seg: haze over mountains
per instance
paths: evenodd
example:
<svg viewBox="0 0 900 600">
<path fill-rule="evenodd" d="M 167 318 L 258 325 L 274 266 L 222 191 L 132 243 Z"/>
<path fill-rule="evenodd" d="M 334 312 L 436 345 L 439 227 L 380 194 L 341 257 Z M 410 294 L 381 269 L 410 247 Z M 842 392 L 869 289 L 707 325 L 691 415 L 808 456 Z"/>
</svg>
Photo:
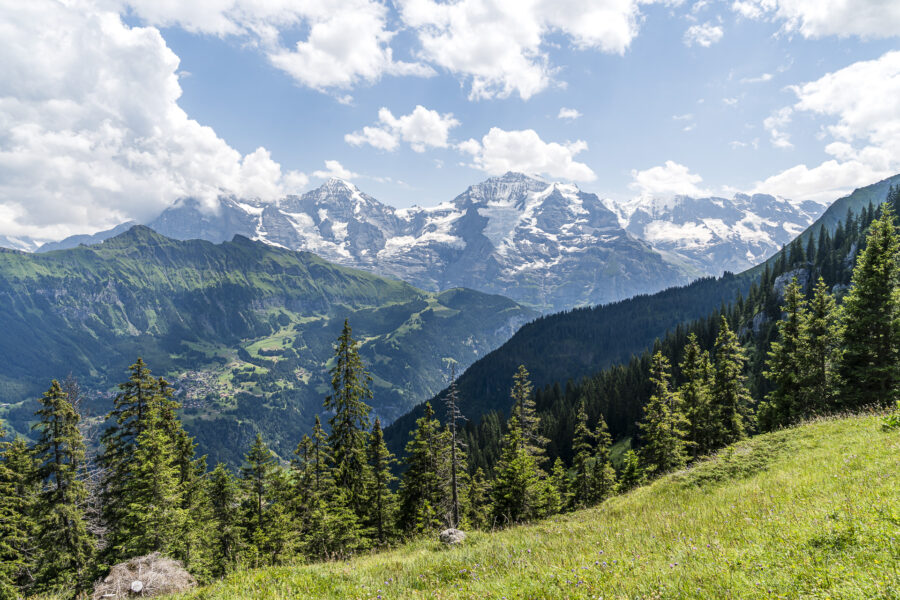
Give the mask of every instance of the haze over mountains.
<svg viewBox="0 0 900 600">
<path fill-rule="evenodd" d="M 212 208 L 194 199 L 182 199 L 147 225 L 172 239 L 203 239 L 218 243 L 240 235 L 285 248 L 313 252 L 330 261 L 398 278 L 430 292 L 459 287 L 500 294 L 545 312 L 614 301 L 684 283 L 700 275 L 744 270 L 770 255 L 807 226 L 825 209 L 815 202 L 796 203 L 766 195 L 709 198 L 640 199 L 618 204 L 569 184 L 548 182 L 514 172 L 473 185 L 453 200 L 433 207 L 398 209 L 377 200 L 345 181 L 336 178 L 301 196 L 289 196 L 276 203 L 222 196 Z M 41 247 L 39 252 L 98 242 L 124 231 L 125 225 L 90 236 L 77 236 Z M 19 239 L 17 249 L 28 250 Z"/>
</svg>

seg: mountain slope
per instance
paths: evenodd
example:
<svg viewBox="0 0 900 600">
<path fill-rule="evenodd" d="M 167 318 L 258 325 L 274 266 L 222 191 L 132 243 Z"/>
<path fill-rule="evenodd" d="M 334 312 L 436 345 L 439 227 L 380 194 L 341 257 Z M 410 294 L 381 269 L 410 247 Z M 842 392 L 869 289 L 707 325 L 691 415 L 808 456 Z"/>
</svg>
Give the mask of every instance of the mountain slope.
<svg viewBox="0 0 900 600">
<path fill-rule="evenodd" d="M 461 547 L 447 549 L 431 538 L 354 560 L 238 572 L 215 584 L 176 598 L 183 600 L 314 598 L 659 598 L 893 598 L 900 587 L 900 561 L 896 539 L 900 508 L 900 475 L 895 464 L 900 432 L 881 432 L 879 418 L 868 416 L 816 422 L 744 441 L 722 451 L 715 458 L 589 509 L 494 533 L 472 532 Z"/>
<path fill-rule="evenodd" d="M 615 300 L 685 282 L 701 271 L 671 262 L 620 227 L 617 216 L 595 195 L 584 193 L 572 185 L 551 183 L 511 172 L 474 185 L 452 201 L 430 208 L 394 209 L 361 192 L 350 183 L 334 179 L 305 195 L 288 197 L 273 205 L 244 199 L 221 198 L 215 212 L 197 201 L 184 200 L 167 210 L 148 226 L 176 240 L 198 238 L 222 242 L 236 233 L 287 248 L 312 251 L 330 261 L 396 277 L 432 292 L 460 286 L 500 294 L 542 310 L 557 310 Z"/>
<path fill-rule="evenodd" d="M 15 403 L 38 396 L 51 380 L 73 372 L 89 392 L 89 405 L 96 415 L 108 409 L 113 386 L 123 379 L 125 368 L 140 354 L 157 374 L 165 374 L 175 385 L 184 404 L 186 424 L 212 459 L 238 461 L 246 440 L 259 428 L 284 456 L 292 450 L 320 408 L 328 383 L 327 365 L 344 319 L 348 317 L 374 379 L 375 411 L 388 422 L 445 385 L 448 358 L 466 366 L 501 343 L 535 314 L 507 299 L 467 290 L 451 290 L 438 294 L 424 292 L 405 283 L 331 264 L 312 254 L 289 251 L 239 237 L 218 245 L 203 241 L 174 241 L 139 225 L 101 244 L 39 254 L 0 252 L 0 396 L 0 403 Z M 24 433 L 34 407 L 31 402 L 2 409 L 15 428 Z"/>
</svg>

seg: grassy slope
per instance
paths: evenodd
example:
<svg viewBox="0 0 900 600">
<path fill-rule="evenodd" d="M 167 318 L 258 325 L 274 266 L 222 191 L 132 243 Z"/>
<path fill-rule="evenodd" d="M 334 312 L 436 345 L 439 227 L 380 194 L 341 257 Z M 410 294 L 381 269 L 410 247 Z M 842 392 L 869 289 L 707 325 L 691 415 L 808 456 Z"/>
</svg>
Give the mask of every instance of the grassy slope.
<svg viewBox="0 0 900 600">
<path fill-rule="evenodd" d="M 725 451 L 715 459 L 610 500 L 599 507 L 492 534 L 473 533 L 462 548 L 444 549 L 435 541 L 418 541 L 389 552 L 362 557 L 351 561 L 243 572 L 180 599 L 396 598 L 900 598 L 900 432 L 881 432 L 879 419 L 869 416 L 815 422 L 798 428 L 753 438 Z"/>
</svg>

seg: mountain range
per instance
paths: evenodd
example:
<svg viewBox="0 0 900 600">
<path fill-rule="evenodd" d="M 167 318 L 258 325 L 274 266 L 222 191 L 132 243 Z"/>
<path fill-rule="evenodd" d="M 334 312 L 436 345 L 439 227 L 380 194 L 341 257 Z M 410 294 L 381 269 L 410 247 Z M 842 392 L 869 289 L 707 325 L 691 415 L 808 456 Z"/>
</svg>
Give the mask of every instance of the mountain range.
<svg viewBox="0 0 900 600">
<path fill-rule="evenodd" d="M 203 239 L 218 243 L 240 235 L 285 248 L 313 252 L 329 261 L 400 279 L 430 292 L 462 287 L 505 296 L 545 313 L 610 302 L 688 282 L 701 275 L 743 270 L 770 255 L 810 224 L 825 207 L 810 202 L 796 203 L 766 195 L 700 198 L 642 199 L 617 204 L 564 183 L 543 181 L 514 172 L 472 185 L 453 200 L 433 207 L 397 209 L 372 198 L 347 181 L 334 179 L 303 195 L 286 197 L 274 203 L 235 197 L 219 197 L 213 205 L 189 198 L 178 201 L 147 226 L 172 239 Z M 77 236 L 40 247 L 39 251 L 96 243 L 121 232 L 125 225 L 90 236 Z"/>
</svg>

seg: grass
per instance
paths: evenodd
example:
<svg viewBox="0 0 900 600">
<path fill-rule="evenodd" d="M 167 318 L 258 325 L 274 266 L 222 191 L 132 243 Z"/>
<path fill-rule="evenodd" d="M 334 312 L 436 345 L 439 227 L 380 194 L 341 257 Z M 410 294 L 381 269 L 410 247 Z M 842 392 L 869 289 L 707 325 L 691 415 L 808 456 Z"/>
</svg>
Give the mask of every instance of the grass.
<svg viewBox="0 0 900 600">
<path fill-rule="evenodd" d="M 880 416 L 865 416 L 819 421 L 741 442 L 708 461 L 608 501 L 599 507 L 493 533 L 473 532 L 460 548 L 444 548 L 433 539 L 413 542 L 393 550 L 359 557 L 354 560 L 245 571 L 172 600 L 319 598 L 395 599 L 410 598 L 647 598 L 780 598 L 855 599 L 900 598 L 900 431 L 882 431 Z"/>
</svg>

